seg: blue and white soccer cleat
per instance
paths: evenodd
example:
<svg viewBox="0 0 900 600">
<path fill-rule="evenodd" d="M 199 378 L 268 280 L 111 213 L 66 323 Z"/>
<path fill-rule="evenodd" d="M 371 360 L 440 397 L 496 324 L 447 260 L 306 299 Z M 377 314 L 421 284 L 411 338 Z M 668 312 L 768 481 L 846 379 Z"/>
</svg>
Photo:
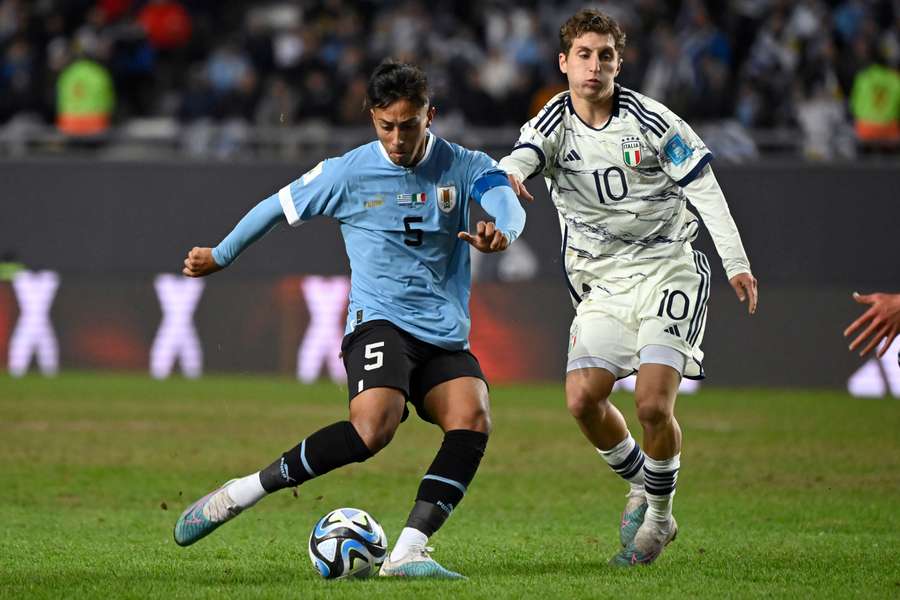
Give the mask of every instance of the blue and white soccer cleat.
<svg viewBox="0 0 900 600">
<path fill-rule="evenodd" d="M 626 547 L 633 541 L 638 530 L 643 523 L 648 504 L 645 495 L 643 491 L 633 491 L 628 493 L 626 505 L 621 516 L 619 533 L 622 547 Z"/>
<path fill-rule="evenodd" d="M 446 579 L 466 579 L 465 576 L 445 568 L 435 561 L 429 554 L 434 549 L 429 547 L 413 546 L 405 556 L 396 561 L 391 561 L 390 556 L 386 558 L 380 569 L 379 575 L 385 577 L 400 577 Z"/>
<path fill-rule="evenodd" d="M 609 561 L 609 565 L 627 567 L 639 565 L 649 565 L 660 555 L 665 547 L 676 538 L 678 530 L 676 520 L 672 516 L 668 523 L 663 525 L 650 521 L 645 521 L 638 530 L 633 540 Z"/>
<path fill-rule="evenodd" d="M 220 526 L 240 514 L 243 509 L 237 505 L 228 493 L 227 488 L 235 479 L 229 481 L 222 486 L 198 500 L 184 511 L 176 522 L 173 535 L 178 546 L 188 546 L 208 535 Z"/>
</svg>

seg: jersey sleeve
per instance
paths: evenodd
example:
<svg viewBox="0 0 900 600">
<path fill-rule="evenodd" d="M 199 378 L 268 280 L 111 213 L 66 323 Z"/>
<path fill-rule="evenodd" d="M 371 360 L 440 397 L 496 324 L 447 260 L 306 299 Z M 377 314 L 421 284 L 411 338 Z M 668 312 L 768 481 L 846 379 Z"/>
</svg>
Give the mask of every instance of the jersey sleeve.
<svg viewBox="0 0 900 600">
<path fill-rule="evenodd" d="M 302 176 L 281 189 L 278 193 L 279 202 L 289 224 L 293 226 L 297 226 L 317 216 L 323 215 L 340 219 L 345 202 L 347 187 L 346 179 L 347 162 L 344 157 L 323 160 Z"/>
<path fill-rule="evenodd" d="M 506 172 L 500 169 L 497 162 L 483 152 L 477 151 L 467 151 L 470 156 L 470 161 L 467 176 L 468 196 L 478 202 L 487 213 L 495 218 L 496 226 L 506 235 L 511 243 L 520 235 L 524 228 L 525 222 L 525 213 L 510 186 Z"/>
<path fill-rule="evenodd" d="M 562 122 L 567 105 L 565 95 L 554 98 L 532 119 L 521 128 L 519 137 L 511 153 L 499 161 L 499 167 L 507 173 L 514 176 L 521 181 L 543 173 L 550 166 L 558 148 L 563 127 Z"/>
<path fill-rule="evenodd" d="M 466 198 L 471 198 L 479 202 L 482 195 L 492 187 L 504 184 L 508 186 L 508 182 L 505 171 L 499 168 L 498 163 L 484 152 L 461 149 L 464 153 L 468 154 L 468 165 L 466 171 Z"/>
<path fill-rule="evenodd" d="M 650 137 L 658 143 L 655 148 L 661 169 L 678 185 L 684 187 L 693 181 L 703 170 L 706 165 L 712 160 L 713 156 L 703 141 L 686 122 L 670 111 L 666 110 L 662 115 L 663 122 L 669 125 L 660 138 Z"/>
<path fill-rule="evenodd" d="M 751 273 L 750 265 L 737 228 L 729 209 L 723 193 L 710 166 L 706 166 L 699 175 L 684 188 L 685 195 L 700 214 L 712 238 L 717 251 L 721 258 L 728 280 L 740 273 Z"/>
</svg>

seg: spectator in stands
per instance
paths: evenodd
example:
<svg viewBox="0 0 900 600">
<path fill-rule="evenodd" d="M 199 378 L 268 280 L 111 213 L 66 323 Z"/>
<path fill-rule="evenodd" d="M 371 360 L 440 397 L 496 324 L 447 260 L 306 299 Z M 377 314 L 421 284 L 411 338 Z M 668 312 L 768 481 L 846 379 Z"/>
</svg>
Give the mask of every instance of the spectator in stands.
<svg viewBox="0 0 900 600">
<path fill-rule="evenodd" d="M 900 142 L 900 75 L 896 69 L 884 64 L 880 61 L 875 61 L 858 72 L 854 80 L 850 103 L 855 125 L 855 129 L 858 140 L 867 148 L 896 148 Z"/>
<path fill-rule="evenodd" d="M 509 126 L 523 121 L 524 105 L 561 85 L 559 73 L 539 57 L 545 54 L 540 45 L 555 38 L 560 3 L 515 3 L 508 0 L 460 4 L 446 0 L 360 3 L 347 0 L 277 0 L 260 4 L 211 0 L 0 0 L 0 128 L 30 113 L 35 127 L 45 127 L 55 118 L 56 88 L 62 69 L 72 63 L 71 47 L 97 55 L 114 80 L 117 118 L 146 117 L 214 118 L 213 126 L 232 115 L 247 121 L 268 122 L 285 112 L 267 105 L 259 83 L 279 76 L 277 105 L 285 93 L 297 97 L 300 110 L 284 121 L 310 116 L 337 124 L 354 123 L 355 79 L 386 55 L 425 65 L 444 116 L 454 115 L 456 126 Z M 609 0 L 600 2 L 628 26 L 631 33 L 620 83 L 663 100 L 685 118 L 707 120 L 737 117 L 734 128 L 804 130 L 805 155 L 825 159 L 829 128 L 855 123 L 862 140 L 875 131 L 891 140 L 897 121 L 883 105 L 885 125 L 871 129 L 876 90 L 892 90 L 900 54 L 900 4 L 886 0 L 733 0 L 729 2 L 638 0 L 628 3 Z M 883 59 L 880 67 L 871 68 L 870 47 Z M 849 108 L 839 110 L 858 83 Z"/>
<path fill-rule="evenodd" d="M 63 70 L 57 83 L 57 127 L 63 133 L 76 137 L 95 137 L 106 132 L 109 128 L 115 105 L 116 98 L 112 78 L 108 70 L 103 64 L 85 55 L 77 59 Z"/>
<path fill-rule="evenodd" d="M 255 114 L 255 123 L 260 126 L 268 127 L 283 126 L 291 126 L 296 124 L 296 111 L 298 100 L 296 93 L 284 78 L 279 76 L 273 76 L 268 82 Z"/>
<path fill-rule="evenodd" d="M 206 66 L 207 74 L 215 105 L 213 116 L 219 118 L 236 117 L 252 118 L 256 97 L 257 75 L 247 55 L 235 41 L 227 41 L 219 46 L 210 56 Z"/>
<path fill-rule="evenodd" d="M 20 35 L 14 38 L 3 53 L 3 60 L 0 64 L 0 89 L 4 90 L 0 96 L 0 120 L 5 121 L 18 112 L 30 110 L 39 103 L 37 86 L 35 81 L 36 71 L 34 63 L 36 59 L 35 50 L 26 38 Z"/>
<path fill-rule="evenodd" d="M 364 75 L 360 74 L 352 78 L 344 88 L 341 96 L 337 119 L 339 124 L 350 126 L 366 126 L 371 120 L 370 116 L 363 108 L 366 91 L 367 80 Z"/>
<path fill-rule="evenodd" d="M 667 27 L 663 26 L 656 31 L 654 37 L 655 47 L 651 53 L 653 57 L 648 65 L 641 92 L 661 101 L 677 114 L 689 114 L 689 109 L 695 84 L 694 73 L 688 57 L 683 51 L 673 32 Z"/>
<path fill-rule="evenodd" d="M 158 50 L 165 51 L 184 47 L 191 38 L 192 30 L 192 20 L 190 14 L 181 3 L 174 0 L 150 0 L 139 13 L 138 20 L 144 28 L 151 45 Z"/>
<path fill-rule="evenodd" d="M 337 107 L 338 97 L 331 85 L 325 71 L 321 69 L 313 69 L 308 72 L 304 79 L 301 90 L 299 116 L 300 121 L 315 120 L 330 123 L 337 122 Z"/>
</svg>

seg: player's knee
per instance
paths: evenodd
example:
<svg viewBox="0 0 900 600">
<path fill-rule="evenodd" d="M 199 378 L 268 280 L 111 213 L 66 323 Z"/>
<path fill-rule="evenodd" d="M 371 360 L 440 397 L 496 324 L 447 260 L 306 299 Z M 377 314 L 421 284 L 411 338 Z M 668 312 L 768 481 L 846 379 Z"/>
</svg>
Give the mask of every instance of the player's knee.
<svg viewBox="0 0 900 600">
<path fill-rule="evenodd" d="M 599 397 L 583 386 L 566 384 L 566 397 L 567 407 L 570 413 L 574 418 L 579 420 L 585 418 L 589 415 L 600 414 L 601 416 L 605 413 L 608 403 L 606 398 Z"/>
<path fill-rule="evenodd" d="M 354 427 L 366 446 L 374 455 L 389 444 L 393 437 L 399 424 L 399 420 L 392 419 L 389 415 L 381 415 L 380 418 L 371 418 L 351 420 Z"/>
<path fill-rule="evenodd" d="M 458 429 L 476 431 L 481 433 L 490 434 L 492 426 L 490 413 L 486 402 L 482 402 L 477 405 L 470 408 L 464 411 L 459 411 L 454 414 L 452 414 L 440 421 L 440 425 L 447 431 Z"/>
<path fill-rule="evenodd" d="M 480 406 L 471 412 L 467 420 L 468 422 L 464 429 L 468 429 L 474 431 L 487 434 L 491 434 L 492 426 L 491 417 L 489 412 L 484 406 Z"/>
<path fill-rule="evenodd" d="M 670 404 L 665 396 L 653 396 L 637 399 L 637 417 L 641 424 L 646 427 L 657 427 L 665 425 L 673 419 L 673 413 Z"/>
</svg>

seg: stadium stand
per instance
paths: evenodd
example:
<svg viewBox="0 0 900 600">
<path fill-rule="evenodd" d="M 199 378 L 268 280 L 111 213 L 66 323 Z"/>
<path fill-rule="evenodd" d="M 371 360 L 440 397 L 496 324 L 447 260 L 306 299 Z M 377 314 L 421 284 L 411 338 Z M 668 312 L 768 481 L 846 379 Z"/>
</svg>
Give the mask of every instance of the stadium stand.
<svg viewBox="0 0 900 600">
<path fill-rule="evenodd" d="M 67 151 L 74 145 L 126 157 L 178 153 L 200 157 L 266 156 L 291 158 L 311 143 L 328 151 L 336 127 L 341 127 L 340 149 L 367 138 L 367 116 L 361 108 L 367 73 L 387 55 L 424 66 L 434 85 L 443 129 L 470 145 L 484 139 L 515 139 L 515 128 L 563 84 L 555 62 L 559 16 L 582 6 L 496 0 L 486 2 L 343 0 L 245 2 L 202 0 L 0 0 L 0 156 Z M 775 153 L 824 160 L 897 151 L 900 104 L 900 9 L 891 0 L 728 0 L 639 1 L 594 3 L 620 20 L 629 36 L 620 83 L 659 99 L 698 127 L 722 158 L 738 161 Z M 73 128 L 60 82 L 73 63 L 113 79 L 111 127 Z M 886 94 L 886 106 L 872 103 Z M 503 128 L 502 135 L 483 132 Z"/>
</svg>

